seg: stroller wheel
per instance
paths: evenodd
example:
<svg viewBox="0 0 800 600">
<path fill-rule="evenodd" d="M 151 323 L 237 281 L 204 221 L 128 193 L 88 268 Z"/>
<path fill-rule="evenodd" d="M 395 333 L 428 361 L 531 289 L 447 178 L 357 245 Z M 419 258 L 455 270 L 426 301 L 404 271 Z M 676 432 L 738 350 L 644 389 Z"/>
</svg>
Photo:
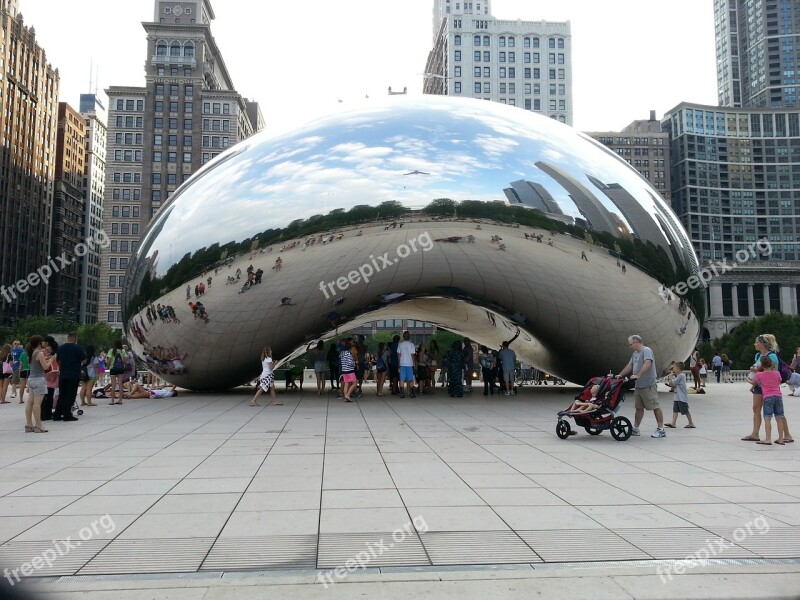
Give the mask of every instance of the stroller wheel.
<svg viewBox="0 0 800 600">
<path fill-rule="evenodd" d="M 598 435 L 602 433 L 602 429 L 590 426 L 586 426 L 588 427 L 585 427 L 586 432 L 590 434 L 591 435 Z"/>
<path fill-rule="evenodd" d="M 631 437 L 632 431 L 632 423 L 625 417 L 616 417 L 612 420 L 610 429 L 612 437 L 618 441 L 626 441 Z"/>
<path fill-rule="evenodd" d="M 83 415 L 84 411 L 81 409 L 79 409 L 76 411 L 78 416 Z"/>
<path fill-rule="evenodd" d="M 564 420 L 559 420 L 557 424 L 556 430 L 557 436 L 561 439 L 566 439 L 570 437 L 571 433 L 571 428 L 568 422 Z"/>
</svg>

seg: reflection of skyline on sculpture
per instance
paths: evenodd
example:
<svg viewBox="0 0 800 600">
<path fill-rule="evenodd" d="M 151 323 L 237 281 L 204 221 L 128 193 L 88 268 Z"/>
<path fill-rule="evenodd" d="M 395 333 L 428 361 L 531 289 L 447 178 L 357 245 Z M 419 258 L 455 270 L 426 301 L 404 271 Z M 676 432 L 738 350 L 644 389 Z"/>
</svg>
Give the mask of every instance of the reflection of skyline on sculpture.
<svg viewBox="0 0 800 600">
<path fill-rule="evenodd" d="M 602 151 L 585 157 L 586 141 L 595 142 L 570 130 L 570 136 L 562 136 L 563 126 L 548 119 L 533 119 L 537 127 L 515 121 L 491 107 L 477 111 L 452 99 L 422 115 L 423 121 L 409 128 L 408 121 L 419 114 L 420 100 L 408 100 L 384 107 L 366 106 L 367 116 L 356 110 L 317 119 L 313 136 L 308 133 L 309 128 L 272 137 L 267 133 L 258 134 L 222 155 L 195 175 L 203 178 L 202 193 L 193 188 L 192 203 L 186 203 L 180 223 L 170 220 L 163 227 L 174 243 L 166 262 L 178 261 L 195 243 L 180 244 L 186 229 L 180 225 L 191 221 L 193 236 L 212 239 L 221 228 L 248 237 L 267 229 L 283 227 L 290 221 L 360 204 L 376 205 L 386 201 L 398 201 L 408 207 L 419 208 L 438 197 L 484 201 L 507 200 L 504 191 L 514 179 L 524 179 L 544 187 L 564 214 L 580 220 L 584 214 L 567 187 L 594 188 L 590 177 L 626 188 L 642 203 L 648 184 L 631 168 L 619 169 L 620 159 L 601 146 Z M 249 217 L 266 197 L 292 209 L 291 218 L 268 211 L 259 212 L 257 221 Z M 619 214 L 619 209 L 600 192 L 588 196 L 594 204 Z M 558 181 L 552 174 L 564 172 L 556 163 L 571 155 L 568 178 Z M 595 213 L 593 229 L 613 230 L 613 222 Z M 214 221 L 197 222 L 192 215 L 216 211 Z M 458 137 L 451 135 L 441 121 L 446 118 L 460 128 Z M 216 199 L 222 195 L 228 199 L 224 212 L 217 209 Z M 431 175 L 410 177 L 402 175 L 417 169 Z M 223 160 L 229 153 L 239 153 L 235 161 Z M 170 201 L 178 199 L 188 187 L 184 185 Z M 545 160 L 532 161 L 533 152 Z M 269 147 L 269 152 L 260 156 L 263 147 Z M 366 127 L 365 118 L 376 119 Z M 509 171 L 520 177 L 508 178 Z"/>
<path fill-rule="evenodd" d="M 124 299 L 128 323 L 136 323 L 136 340 L 145 348 L 176 348 L 182 358 L 178 384 L 190 387 L 222 387 L 243 382 L 242 375 L 221 373 L 213 349 L 233 352 L 246 370 L 262 345 L 272 345 L 277 359 L 297 352 L 308 339 L 324 338 L 373 318 L 418 317 L 493 346 L 518 327 L 517 351 L 526 361 L 572 378 L 609 356 L 628 333 L 624 309 L 657 319 L 633 328 L 660 337 L 655 343 L 678 357 L 698 327 L 695 318 L 687 337 L 672 339 L 693 318 L 686 306 L 663 307 L 658 284 L 673 285 L 693 272 L 697 262 L 684 231 L 664 201 L 632 167 L 587 137 L 563 125 L 522 110 L 480 101 L 449 98 L 395 98 L 315 120 L 297 131 L 277 135 L 259 134 L 222 154 L 183 185 L 154 219 L 129 269 Z M 423 229 L 440 243 L 424 256 L 411 256 L 350 292 L 335 308 L 316 290 L 320 280 L 339 277 Z M 203 301 L 211 317 L 208 322 L 187 318 L 185 289 L 210 276 L 224 278 L 253 262 L 264 271 L 265 286 L 241 290 L 215 283 Z M 174 306 L 181 325 L 153 323 L 145 332 L 146 307 Z M 281 272 L 269 268 L 279 252 L 285 262 Z M 619 269 L 619 258 L 628 263 L 630 276 Z M 591 253 L 591 267 L 580 258 L 581 251 Z M 379 298 L 402 293 L 388 305 Z M 406 229 L 389 227 L 392 221 L 407 224 Z"/>
</svg>

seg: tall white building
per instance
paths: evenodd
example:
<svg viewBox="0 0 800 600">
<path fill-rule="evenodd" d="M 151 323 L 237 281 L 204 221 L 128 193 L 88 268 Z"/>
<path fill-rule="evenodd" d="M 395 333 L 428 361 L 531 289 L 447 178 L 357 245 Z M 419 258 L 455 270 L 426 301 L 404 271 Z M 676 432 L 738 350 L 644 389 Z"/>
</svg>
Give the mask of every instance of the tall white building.
<svg viewBox="0 0 800 600">
<path fill-rule="evenodd" d="M 573 121 L 572 92 L 572 67 L 571 30 L 569 22 L 502 20 L 492 17 L 490 0 L 463 2 L 459 0 L 434 0 L 433 17 L 433 48 L 429 55 L 425 71 L 424 93 L 479 98 L 515 106 L 542 114 L 570 125 Z"/>
<path fill-rule="evenodd" d="M 106 108 L 96 94 L 80 94 L 80 113 L 87 125 L 84 183 L 85 202 L 83 228 L 83 239 L 102 240 L 101 232 L 103 225 L 103 201 L 105 182 L 107 127 L 107 117 Z M 95 324 L 98 319 L 99 286 L 101 250 L 98 244 L 88 245 L 88 252 L 81 260 L 81 298 L 79 308 L 79 323 L 84 324 Z"/>
</svg>

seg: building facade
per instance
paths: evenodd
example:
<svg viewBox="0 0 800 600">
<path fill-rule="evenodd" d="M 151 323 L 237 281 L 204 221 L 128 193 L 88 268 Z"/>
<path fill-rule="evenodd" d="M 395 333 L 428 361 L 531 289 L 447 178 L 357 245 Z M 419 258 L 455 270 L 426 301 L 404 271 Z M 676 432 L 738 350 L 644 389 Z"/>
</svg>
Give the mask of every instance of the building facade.
<svg viewBox="0 0 800 600">
<path fill-rule="evenodd" d="M 491 15 L 490 0 L 467 2 L 459 0 L 434 0 L 433 21 L 433 47 L 429 55 L 425 69 L 423 93 L 479 98 L 524 108 L 571 125 L 573 121 L 571 28 L 569 22 L 501 20 Z"/>
<path fill-rule="evenodd" d="M 103 201 L 105 182 L 106 143 L 107 139 L 106 107 L 96 93 L 80 95 L 80 112 L 86 123 L 84 190 L 83 238 L 98 242 L 87 246 L 88 250 L 81 263 L 81 297 L 79 309 L 79 323 L 84 324 L 93 324 L 98 322 L 99 283 L 102 248 L 106 238 L 103 228 Z"/>
<path fill-rule="evenodd" d="M 55 186 L 50 237 L 50 251 L 52 256 L 65 259 L 50 279 L 48 299 L 48 314 L 56 314 L 69 321 L 78 321 L 81 295 L 81 262 L 83 251 L 77 247 L 83 240 L 83 225 L 85 205 L 84 176 L 86 155 L 85 148 L 87 127 L 84 118 L 67 103 L 61 102 L 58 107 L 57 144 L 55 176 Z"/>
<path fill-rule="evenodd" d="M 3 250 L 0 254 L 0 325 L 11 325 L 21 317 L 46 314 L 48 287 L 36 271 L 49 263 L 52 209 L 57 137 L 59 74 L 47 61 L 44 49 L 37 42 L 33 29 L 25 26 L 16 0 L 0 0 L 0 238 Z"/>
<path fill-rule="evenodd" d="M 606 146 L 630 164 L 659 191 L 664 199 L 669 203 L 671 202 L 669 135 L 666 131 L 662 130 L 661 122 L 656 119 L 655 111 L 651 111 L 649 120 L 637 120 L 633 122 L 619 132 L 585 132 L 590 136 Z"/>
<path fill-rule="evenodd" d="M 735 107 L 798 108 L 797 75 L 800 63 L 800 4 L 797 0 L 714 0 L 717 75 L 720 106 Z"/>
<path fill-rule="evenodd" d="M 257 103 L 246 100 L 236 91 L 210 29 L 214 14 L 209 0 L 155 1 L 154 22 L 142 23 L 147 34 L 145 87 L 112 87 L 105 91 L 109 98 L 109 112 L 103 228 L 110 239 L 110 247 L 103 252 L 100 283 L 99 318 L 117 328 L 122 327 L 121 293 L 130 256 L 137 248 L 141 235 L 152 217 L 176 189 L 204 164 L 226 149 L 256 132 L 264 123 Z"/>
<path fill-rule="evenodd" d="M 672 204 L 688 233 L 702 266 L 717 269 L 708 296 L 706 335 L 715 339 L 745 320 L 776 310 L 796 315 L 800 301 L 800 110 L 780 111 L 765 109 L 724 108 L 687 103 L 682 103 L 666 113 L 664 122 L 670 134 L 672 162 Z"/>
</svg>

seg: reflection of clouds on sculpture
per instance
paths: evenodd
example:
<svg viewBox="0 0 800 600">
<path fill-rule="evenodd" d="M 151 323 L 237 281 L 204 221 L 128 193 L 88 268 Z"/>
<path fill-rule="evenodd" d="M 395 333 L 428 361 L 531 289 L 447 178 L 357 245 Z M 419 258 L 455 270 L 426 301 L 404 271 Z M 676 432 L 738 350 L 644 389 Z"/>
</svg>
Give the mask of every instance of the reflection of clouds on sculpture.
<svg viewBox="0 0 800 600">
<path fill-rule="evenodd" d="M 630 165 L 571 128 L 524 110 L 476 100 L 434 97 L 392 98 L 317 119 L 292 132 L 259 133 L 206 165 L 171 197 L 149 228 L 131 265 L 124 295 L 127 319 L 135 321 L 143 301 L 175 305 L 182 325 L 157 331 L 151 343 L 166 347 L 191 345 L 186 380 L 175 382 L 190 387 L 223 387 L 245 381 L 252 357 L 263 345 L 271 345 L 277 359 L 296 354 L 309 336 L 328 338 L 335 332 L 374 319 L 413 318 L 435 323 L 496 347 L 512 329 L 521 331 L 515 350 L 529 362 L 566 377 L 588 370 L 622 350 L 632 317 L 647 316 L 629 327 L 649 337 L 667 358 L 682 354 L 698 328 L 695 318 L 681 337 L 675 334 L 687 320 L 653 294 L 630 294 L 631 287 L 651 289 L 655 282 L 671 285 L 690 274 L 696 263 L 688 238 L 667 205 Z M 429 253 L 413 255 L 348 291 L 348 301 L 335 308 L 317 289 L 318 282 L 336 280 L 424 231 L 437 241 Z M 202 300 L 213 317 L 208 324 L 191 318 L 182 304 L 187 280 L 212 274 L 222 281 L 251 264 L 264 271 L 264 283 L 239 294 L 236 286 L 213 286 Z M 587 232 L 597 244 L 589 266 L 580 257 Z M 626 276 L 617 266 L 617 244 L 628 267 Z M 281 271 L 271 268 L 279 253 L 283 261 Z M 543 238 L 555 237 L 554 245 L 535 243 Z M 231 359 L 217 365 L 220 349 Z M 500 235 L 503 248 L 489 240 Z M 562 366 L 565 355 L 576 356 Z"/>
</svg>

